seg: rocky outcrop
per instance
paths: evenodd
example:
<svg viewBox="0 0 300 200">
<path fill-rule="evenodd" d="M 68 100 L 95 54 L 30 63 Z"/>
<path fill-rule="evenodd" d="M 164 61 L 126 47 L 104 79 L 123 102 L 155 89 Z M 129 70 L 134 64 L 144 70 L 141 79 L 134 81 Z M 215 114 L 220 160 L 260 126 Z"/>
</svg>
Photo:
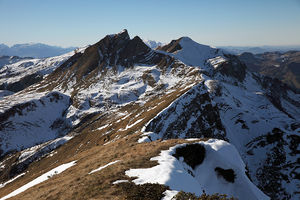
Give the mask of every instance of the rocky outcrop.
<svg viewBox="0 0 300 200">
<path fill-rule="evenodd" d="M 83 79 L 93 71 L 103 72 L 109 67 L 115 67 L 120 66 L 127 67 L 132 67 L 137 64 L 152 65 L 159 64 L 166 55 L 164 55 L 154 51 L 150 48 L 137 36 L 130 40 L 127 30 L 124 30 L 118 34 L 108 35 L 94 45 L 90 46 L 81 54 L 76 54 L 59 67 L 49 78 L 56 78 L 62 75 L 65 71 L 70 71 L 75 72 L 71 76 L 77 78 L 75 79 L 79 81 Z M 70 78 L 66 79 L 69 80 Z"/>
<path fill-rule="evenodd" d="M 297 192 L 296 186 L 300 179 L 300 175 L 298 170 L 299 160 L 299 153 L 296 149 L 299 147 L 300 137 L 296 135 L 289 132 L 285 132 L 278 128 L 274 128 L 271 132 L 256 138 L 247 144 L 249 160 L 249 163 L 253 162 L 257 157 L 262 157 L 260 165 L 252 165 L 257 167 L 250 170 L 251 177 L 258 182 L 258 187 L 262 190 L 269 196 L 273 199 L 290 199 L 297 196 Z M 250 160 L 255 159 L 252 161 Z"/>
<path fill-rule="evenodd" d="M 7 84 L 8 83 L 2 83 L 4 84 L 0 85 L 0 90 L 8 90 L 14 92 L 18 92 L 30 86 L 43 80 L 43 76 L 37 73 L 33 74 L 31 74 L 24 77 L 19 80 L 19 81 Z"/>
<path fill-rule="evenodd" d="M 300 103 L 296 100 L 292 98 L 288 95 L 287 91 L 291 91 L 296 94 L 300 94 L 300 93 L 297 89 L 293 88 L 282 82 L 278 79 L 265 76 L 263 76 L 260 78 L 256 76 L 256 78 L 258 81 L 266 91 L 266 95 L 270 102 L 279 110 L 283 112 L 292 118 L 296 118 L 287 110 L 282 105 L 282 101 L 284 100 L 288 102 L 294 106 L 298 108 L 300 108 Z"/>
<path fill-rule="evenodd" d="M 158 47 L 157 50 L 161 50 L 169 53 L 173 53 L 183 48 L 181 46 L 179 43 L 181 39 L 182 38 L 180 38 L 176 40 L 172 40 L 169 44 L 162 46 Z"/>
<path fill-rule="evenodd" d="M 221 121 L 217 106 L 212 103 L 209 93 L 206 91 L 205 86 L 201 83 L 190 90 L 174 102 L 166 109 L 152 120 L 146 127 L 145 132 L 153 132 L 159 135 L 164 139 L 177 138 L 202 138 L 200 137 L 226 139 L 226 132 L 221 122 Z"/>
<path fill-rule="evenodd" d="M 215 70 L 217 72 L 219 72 L 224 75 L 233 77 L 237 79 L 238 81 L 242 82 L 244 79 L 246 75 L 246 65 L 239 60 L 236 56 L 227 54 L 226 56 L 227 60 L 219 65 Z"/>
</svg>

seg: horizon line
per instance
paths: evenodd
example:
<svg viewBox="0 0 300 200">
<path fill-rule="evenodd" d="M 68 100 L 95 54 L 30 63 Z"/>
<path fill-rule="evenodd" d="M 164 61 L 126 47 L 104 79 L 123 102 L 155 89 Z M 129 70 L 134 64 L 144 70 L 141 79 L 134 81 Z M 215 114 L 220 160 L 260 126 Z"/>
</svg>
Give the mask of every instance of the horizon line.
<svg viewBox="0 0 300 200">
<path fill-rule="evenodd" d="M 248 47 L 252 48 L 257 47 L 298 47 L 296 48 L 300 47 L 300 44 L 294 44 L 276 45 L 267 45 L 269 44 L 263 45 L 211 45 L 203 43 L 200 43 L 194 40 L 196 42 L 199 44 L 207 45 L 211 46 L 220 47 L 233 47 L 237 48 L 238 47 L 243 48 Z M 49 46 L 54 47 L 65 48 L 63 49 L 71 48 L 75 48 L 82 47 L 90 45 L 94 45 L 92 44 L 88 44 L 79 46 L 75 45 L 69 46 L 62 46 L 54 44 L 38 42 L 25 42 L 23 43 L 15 43 L 10 45 L 5 43 L 0 43 L 0 45 L 4 45 L 10 48 L 11 48 L 16 45 L 31 45 L 40 44 Z M 169 44 L 164 42 L 148 39 L 146 39 L 146 40 L 142 38 L 142 39 L 145 44 L 145 41 L 153 41 L 158 43 L 162 43 L 164 45 Z"/>
</svg>

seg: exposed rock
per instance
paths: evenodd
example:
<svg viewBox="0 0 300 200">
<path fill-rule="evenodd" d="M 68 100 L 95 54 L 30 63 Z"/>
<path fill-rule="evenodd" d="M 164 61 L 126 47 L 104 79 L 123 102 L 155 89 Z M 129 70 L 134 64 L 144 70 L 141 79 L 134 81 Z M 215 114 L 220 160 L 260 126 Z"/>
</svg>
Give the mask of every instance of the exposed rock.
<svg viewBox="0 0 300 200">
<path fill-rule="evenodd" d="M 157 50 L 161 50 L 169 53 L 173 53 L 178 50 L 182 49 L 182 48 L 179 43 L 182 38 L 180 38 L 176 40 L 172 40 L 169 44 L 162 46 L 158 47 Z"/>
<path fill-rule="evenodd" d="M 27 76 L 24 77 L 18 81 L 10 84 L 5 84 L 0 85 L 0 90 L 8 90 L 14 92 L 18 92 L 34 84 L 39 82 L 39 81 L 43 80 L 43 76 L 37 73 L 33 74 L 31 74 Z"/>
<path fill-rule="evenodd" d="M 225 180 L 229 182 L 234 183 L 236 176 L 233 170 L 234 169 L 224 169 L 220 167 L 216 167 L 215 170 L 218 175 L 218 176 L 222 176 Z"/>
<path fill-rule="evenodd" d="M 261 189 L 269 196 L 273 199 L 289 199 L 295 194 L 288 193 L 285 187 L 286 184 L 292 185 L 296 183 L 298 174 L 297 169 L 297 165 L 299 152 L 296 150 L 299 145 L 299 137 L 285 132 L 278 128 L 274 128 L 272 131 L 263 136 L 258 137 L 246 145 L 251 152 L 250 157 L 263 156 L 262 163 L 258 166 L 256 170 L 253 168 L 250 174 L 258 181 L 258 187 Z"/>
<path fill-rule="evenodd" d="M 246 73 L 246 65 L 239 60 L 236 56 L 232 55 L 226 55 L 227 59 L 228 58 L 226 62 L 219 64 L 221 65 L 217 68 L 216 69 L 217 72 L 221 72 L 224 75 L 230 76 L 235 78 L 241 82 L 244 80 Z"/>
<path fill-rule="evenodd" d="M 221 121 L 218 110 L 217 106 L 212 104 L 209 94 L 201 83 L 182 96 L 177 100 L 170 106 L 159 115 L 152 120 L 147 126 L 145 130 L 147 132 L 153 132 L 159 135 L 164 139 L 175 138 L 191 138 L 210 137 L 222 139 L 226 139 L 226 133 Z"/>
<path fill-rule="evenodd" d="M 184 162 L 186 163 L 194 169 L 195 169 L 195 167 L 201 164 L 205 158 L 206 154 L 206 151 L 204 146 L 200 144 L 188 144 L 185 146 L 176 148 L 176 151 L 174 155 L 172 155 L 178 159 L 180 159 L 180 157 L 182 157 L 184 158 Z"/>
</svg>

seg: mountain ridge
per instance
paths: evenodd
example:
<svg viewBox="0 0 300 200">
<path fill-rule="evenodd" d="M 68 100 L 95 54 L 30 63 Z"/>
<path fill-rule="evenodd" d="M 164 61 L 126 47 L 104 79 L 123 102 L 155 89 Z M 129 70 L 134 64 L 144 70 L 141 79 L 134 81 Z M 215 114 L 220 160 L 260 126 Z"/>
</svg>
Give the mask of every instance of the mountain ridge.
<svg viewBox="0 0 300 200">
<path fill-rule="evenodd" d="M 180 144 L 195 144 L 210 141 L 205 151 L 213 152 L 228 146 L 222 139 L 231 143 L 237 150 L 244 164 L 238 163 L 241 168 L 237 169 L 232 162 L 216 162 L 215 154 L 207 154 L 202 162 L 193 165 L 188 161 L 194 150 L 180 156 L 170 154 L 165 164 L 170 167 L 166 173 L 172 177 L 181 170 L 192 182 L 196 181 L 204 166 L 212 161 L 212 167 L 208 175 L 214 178 L 216 184 L 212 186 L 194 184 L 199 196 L 203 193 L 202 188 L 211 195 L 217 192 L 240 196 L 244 192 L 234 193 L 221 187 L 232 187 L 232 177 L 227 179 L 223 172 L 235 173 L 238 180 L 243 179 L 242 184 L 251 183 L 249 176 L 256 186 L 272 199 L 290 199 L 297 198 L 297 152 L 299 137 L 296 133 L 300 131 L 298 124 L 300 95 L 294 91 L 282 86 L 281 83 L 249 71 L 237 56 L 229 55 L 218 49 L 198 44 L 187 38 L 181 38 L 166 45 L 164 49 L 154 50 L 146 46 L 139 37 L 130 38 L 126 29 L 118 34 L 108 35 L 98 42 L 69 57 L 43 80 L 15 94 L 9 95 L 0 100 L 1 114 L 7 116 L 1 124 L 2 142 L 11 149 L 18 147 L 14 153 L 2 152 L 0 178 L 4 181 L 10 180 L 18 174 L 26 173 L 0 190 L 0 195 L 4 196 L 55 167 L 76 160 L 76 165 L 62 173 L 50 178 L 36 186 L 40 192 L 33 194 L 34 188 L 29 188 L 26 193 L 22 193 L 25 197 L 37 199 L 57 198 L 66 199 L 90 198 L 104 199 L 115 198 L 122 199 L 144 194 L 141 183 L 147 183 L 153 194 L 170 199 L 178 193 L 178 188 L 174 185 L 183 185 L 179 179 L 172 179 L 172 184 L 154 184 L 153 180 L 162 178 L 156 173 L 136 179 L 130 178 L 128 173 L 133 171 L 137 172 L 142 168 L 150 171 L 159 168 L 160 159 L 155 159 L 171 148 L 175 149 Z M 51 119 L 50 126 L 40 128 L 45 130 L 49 128 L 57 132 L 58 138 L 45 142 L 36 140 L 37 146 L 32 142 L 32 147 L 28 149 L 16 146 L 3 135 L 17 134 L 23 129 L 38 130 L 26 117 L 53 104 L 64 104 Z M 26 102 L 37 102 L 39 106 L 32 108 L 20 106 L 12 112 L 11 108 Z M 43 121 L 43 114 L 36 115 L 35 121 Z M 248 197 L 252 199 L 258 199 L 255 192 Z M 56 184 L 64 184 L 64 187 L 55 187 Z M 232 155 L 230 150 L 224 156 Z M 5 151 L 4 145 L 0 148 Z"/>
</svg>

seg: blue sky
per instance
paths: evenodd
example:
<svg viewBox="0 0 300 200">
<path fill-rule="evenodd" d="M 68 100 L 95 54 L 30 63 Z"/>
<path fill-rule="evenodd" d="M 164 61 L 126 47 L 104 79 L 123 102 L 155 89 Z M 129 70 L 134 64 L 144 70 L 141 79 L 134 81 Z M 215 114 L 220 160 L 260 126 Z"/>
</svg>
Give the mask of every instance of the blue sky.
<svg viewBox="0 0 300 200">
<path fill-rule="evenodd" d="M 107 34 L 116 33 L 126 28 L 132 38 L 137 35 L 143 38 L 166 42 L 187 35 L 199 43 L 217 46 L 226 45 L 240 46 L 285 45 L 300 45 L 300 0 L 79 0 L 0 0 L 0 43 L 11 45 L 18 43 L 38 42 L 61 46 L 82 46 L 95 43 Z"/>
</svg>

